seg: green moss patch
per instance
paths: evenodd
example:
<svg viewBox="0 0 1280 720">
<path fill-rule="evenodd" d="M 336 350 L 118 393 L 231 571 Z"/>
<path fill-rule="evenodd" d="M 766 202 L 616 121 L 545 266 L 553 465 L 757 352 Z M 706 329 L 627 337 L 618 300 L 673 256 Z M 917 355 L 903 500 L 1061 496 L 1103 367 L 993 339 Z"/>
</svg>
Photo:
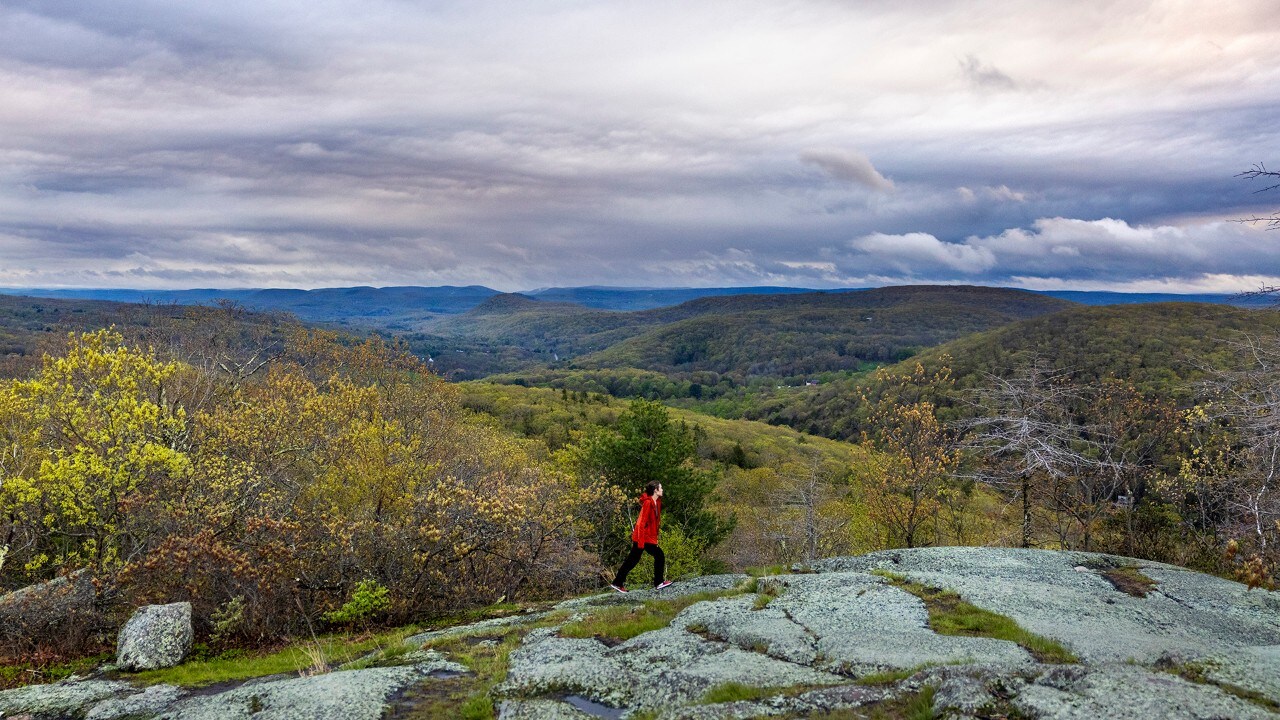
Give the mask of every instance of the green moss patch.
<svg viewBox="0 0 1280 720">
<path fill-rule="evenodd" d="M 910 581 L 905 576 L 884 571 L 874 571 L 878 575 L 887 578 L 893 585 L 918 597 L 923 601 L 928 612 L 930 629 L 942 635 L 985 637 L 1013 642 L 1021 646 L 1040 662 L 1061 664 L 1079 662 L 1078 658 L 1065 647 L 1054 640 L 1027 631 L 1010 618 L 975 606 L 965 601 L 956 593 Z"/>
</svg>

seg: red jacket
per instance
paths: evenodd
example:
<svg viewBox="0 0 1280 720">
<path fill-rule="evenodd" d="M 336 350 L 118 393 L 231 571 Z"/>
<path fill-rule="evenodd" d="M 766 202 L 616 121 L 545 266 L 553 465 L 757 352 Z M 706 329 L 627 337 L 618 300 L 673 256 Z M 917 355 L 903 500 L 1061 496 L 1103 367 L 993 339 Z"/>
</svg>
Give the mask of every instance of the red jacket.
<svg viewBox="0 0 1280 720">
<path fill-rule="evenodd" d="M 647 494 L 642 494 L 639 499 L 641 506 L 640 513 L 632 534 L 632 539 L 639 547 L 648 544 L 657 544 L 659 528 L 661 507 L 661 500 Z"/>
</svg>

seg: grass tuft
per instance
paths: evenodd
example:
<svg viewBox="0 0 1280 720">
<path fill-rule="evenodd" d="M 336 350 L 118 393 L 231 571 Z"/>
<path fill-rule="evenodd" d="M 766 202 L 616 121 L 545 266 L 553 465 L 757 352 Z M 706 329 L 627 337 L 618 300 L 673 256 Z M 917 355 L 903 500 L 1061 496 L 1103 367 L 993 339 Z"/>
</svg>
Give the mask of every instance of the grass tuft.
<svg viewBox="0 0 1280 720">
<path fill-rule="evenodd" d="M 928 611 L 930 628 L 942 635 L 985 637 L 1013 642 L 1021 646 L 1040 662 L 1058 664 L 1075 663 L 1080 660 L 1064 646 L 1052 639 L 1037 635 L 1021 627 L 1011 618 L 975 606 L 965 601 L 956 593 L 910 581 L 905 576 L 885 571 L 872 571 L 890 580 L 893 585 L 919 597 L 924 603 Z"/>
<path fill-rule="evenodd" d="M 776 691 L 770 688 L 757 687 L 736 682 L 728 682 L 714 687 L 707 691 L 700 700 L 701 704 L 711 704 L 744 701 L 752 701 L 761 699 L 775 695 Z"/>
<path fill-rule="evenodd" d="M 925 686 L 916 694 L 879 704 L 870 714 L 870 720 L 935 720 L 936 716 L 933 709 L 935 690 L 932 686 Z"/>
<path fill-rule="evenodd" d="M 757 593 L 753 606 L 753 610 L 762 610 L 781 595 L 780 589 L 776 585 L 772 585 Z"/>
</svg>

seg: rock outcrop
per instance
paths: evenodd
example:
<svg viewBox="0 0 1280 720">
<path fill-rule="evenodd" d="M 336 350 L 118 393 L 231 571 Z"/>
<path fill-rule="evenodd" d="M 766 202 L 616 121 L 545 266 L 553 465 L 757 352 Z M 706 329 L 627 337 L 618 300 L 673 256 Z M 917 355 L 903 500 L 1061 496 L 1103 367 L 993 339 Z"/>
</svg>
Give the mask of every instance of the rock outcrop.
<svg viewBox="0 0 1280 720">
<path fill-rule="evenodd" d="M 108 638 L 112 629 L 98 605 L 98 590 L 89 574 L 81 570 L 65 576 L 0 595 L 0 648 L 14 654 L 28 652 L 37 647 L 51 645 L 71 650 L 98 645 Z"/>
<path fill-rule="evenodd" d="M 433 682 L 478 682 L 479 676 L 457 662 L 484 648 L 511 647 L 504 679 L 489 690 L 501 720 L 537 720 L 644 717 L 665 720 L 713 720 L 768 717 L 799 718 L 837 711 L 856 716 L 902 717 L 930 710 L 935 718 L 1120 719 L 1280 719 L 1280 596 L 1168 565 L 1095 554 L 987 548 L 930 548 L 834 558 L 755 581 L 739 574 L 698 578 L 665 589 L 573 599 L 533 612 L 434 631 L 406 639 L 407 648 L 326 674 L 266 678 L 199 691 L 159 685 L 144 690 L 110 676 L 0 692 L 0 717 L 198 720 L 205 718 L 368 718 L 412 716 L 418 698 L 433 696 Z M 589 638 L 567 625 L 605 613 L 619 622 L 664 606 L 670 623 L 625 639 L 610 636 L 607 622 Z M 941 632 L 946 613 L 980 615 L 1006 628 L 998 632 L 981 623 Z M 1140 589 L 1119 581 L 1116 572 L 1140 580 Z"/>
<path fill-rule="evenodd" d="M 151 605 L 138 608 L 119 633 L 117 648 L 117 664 L 120 669 L 128 671 L 140 671 L 171 667 L 181 663 L 190 652 L 193 644 L 192 609 L 190 603 L 181 602 L 162 605 Z"/>
<path fill-rule="evenodd" d="M 503 718 L 580 717 L 579 698 L 616 710 L 621 718 L 637 711 L 657 711 L 659 718 L 689 720 L 809 715 L 834 710 L 888 706 L 928 692 L 937 717 L 1114 718 L 1277 718 L 1280 701 L 1280 594 L 1247 590 L 1243 585 L 1168 565 L 1095 554 L 983 548 L 929 548 L 825 560 L 791 574 L 761 578 L 756 589 L 777 597 L 764 603 L 751 594 L 697 603 L 679 613 L 670 625 L 609 648 L 598 640 L 561 638 L 552 629 L 530 632 L 512 658 L 507 682 L 501 686 Z M 1036 647 L 991 637 L 940 634 L 932 629 L 926 602 L 902 586 L 947 589 L 979 608 L 1013 620 L 1031 634 L 1059 643 L 1076 661 L 1037 660 Z M 765 699 L 702 704 L 707 692 L 730 683 L 770 689 Z M 1124 566 L 1156 582 L 1145 598 L 1125 593 L 1105 577 L 1107 572 Z M 600 602 L 633 601 L 617 595 L 601 597 Z"/>
</svg>

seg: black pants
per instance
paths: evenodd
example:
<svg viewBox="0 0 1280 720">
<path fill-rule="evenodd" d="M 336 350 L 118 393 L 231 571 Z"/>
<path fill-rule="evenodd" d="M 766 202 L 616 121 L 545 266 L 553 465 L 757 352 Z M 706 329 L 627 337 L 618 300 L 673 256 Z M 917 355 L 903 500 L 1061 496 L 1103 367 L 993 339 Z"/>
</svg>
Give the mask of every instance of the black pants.
<svg viewBox="0 0 1280 720">
<path fill-rule="evenodd" d="M 618 572 L 613 584 L 620 587 L 624 585 L 627 575 L 638 564 L 643 552 L 647 552 L 654 557 L 654 583 L 655 587 L 663 582 L 665 567 L 665 557 L 663 551 L 656 544 L 648 543 L 641 548 L 633 543 L 630 552 Z"/>
</svg>

